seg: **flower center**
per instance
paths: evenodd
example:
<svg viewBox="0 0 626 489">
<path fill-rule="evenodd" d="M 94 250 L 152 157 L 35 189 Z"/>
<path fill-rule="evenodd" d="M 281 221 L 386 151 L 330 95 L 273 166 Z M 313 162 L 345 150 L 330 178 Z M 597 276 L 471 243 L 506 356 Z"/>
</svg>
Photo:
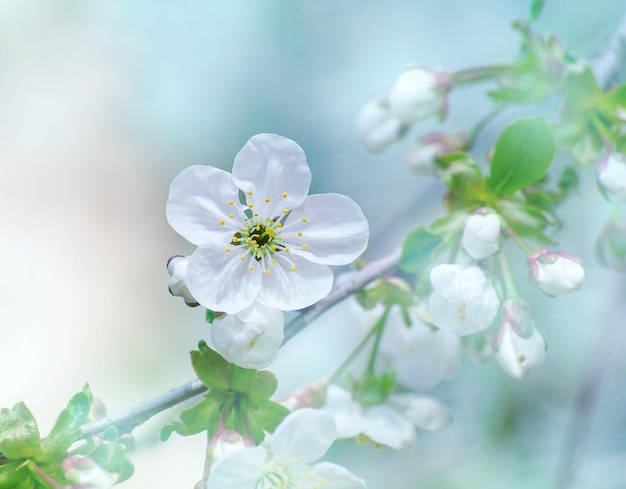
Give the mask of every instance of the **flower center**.
<svg viewBox="0 0 626 489">
<path fill-rule="evenodd" d="M 328 481 L 316 475 L 312 467 L 300 463 L 297 459 L 292 461 L 288 464 L 282 464 L 279 459 L 275 458 L 265 466 L 263 474 L 257 484 L 255 489 L 322 489 L 328 485 Z"/>
<path fill-rule="evenodd" d="M 246 226 L 240 231 L 234 234 L 231 244 L 237 246 L 242 246 L 249 251 L 258 262 L 264 257 L 268 257 L 277 252 L 289 250 L 282 243 L 282 239 L 280 230 L 282 223 L 270 218 L 265 219 L 257 217 L 249 219 Z"/>
</svg>

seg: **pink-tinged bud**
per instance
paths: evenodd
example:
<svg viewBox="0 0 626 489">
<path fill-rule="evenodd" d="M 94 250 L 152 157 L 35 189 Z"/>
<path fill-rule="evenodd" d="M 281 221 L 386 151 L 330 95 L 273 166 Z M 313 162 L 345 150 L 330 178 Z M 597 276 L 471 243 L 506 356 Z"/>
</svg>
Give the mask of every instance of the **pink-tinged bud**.
<svg viewBox="0 0 626 489">
<path fill-rule="evenodd" d="M 496 254 L 501 251 L 502 243 L 503 222 L 499 215 L 489 208 L 482 208 L 477 211 L 466 219 L 461 242 L 466 252 L 475 260 L 481 260 Z"/>
<path fill-rule="evenodd" d="M 283 405 L 291 411 L 309 407 L 318 408 L 324 405 L 326 401 L 327 382 L 323 381 L 315 381 L 305 385 L 296 392 L 289 395 L 278 402 Z"/>
<path fill-rule="evenodd" d="M 626 155 L 615 153 L 605 156 L 599 163 L 597 169 L 597 175 L 598 183 L 603 194 L 609 201 L 618 203 L 626 201 Z"/>
<path fill-rule="evenodd" d="M 78 489 L 110 489 L 118 479 L 118 475 L 107 472 L 104 468 L 92 461 L 89 457 L 83 456 L 70 456 L 63 460 L 62 465 L 66 478 L 78 486 L 72 486 Z"/>
<path fill-rule="evenodd" d="M 378 153 L 383 151 L 401 138 L 406 129 L 398 118 L 391 113 L 388 103 L 386 95 L 380 95 L 368 101 L 362 108 L 357 115 L 356 124 L 357 138 L 365 147 L 369 151 L 373 153 Z"/>
<path fill-rule="evenodd" d="M 441 329 L 453 332 L 459 335 L 468 335 L 484 330 L 492 324 L 497 314 L 499 306 L 499 299 L 490 278 L 486 276 L 482 269 L 475 265 L 443 264 L 434 267 L 431 271 L 430 278 L 434 290 L 429 299 L 429 309 L 432 322 Z"/>
<path fill-rule="evenodd" d="M 528 256 L 529 277 L 546 294 L 552 296 L 559 296 L 580 289 L 585 276 L 585 271 L 581 260 L 576 256 L 560 251 L 553 251 L 546 249 L 542 249 L 533 253 Z"/>
<path fill-rule="evenodd" d="M 167 265 L 167 270 L 170 275 L 169 290 L 172 295 L 182 297 L 187 305 L 191 307 L 197 307 L 199 304 L 193 297 L 189 291 L 186 283 L 187 275 L 187 269 L 189 257 L 176 255 L 169 258 Z"/>
<path fill-rule="evenodd" d="M 503 308 L 503 320 L 493 339 L 493 347 L 496 359 L 507 374 L 514 378 L 520 378 L 538 368 L 542 365 L 545 357 L 546 345 L 544 338 L 536 328 L 535 324 L 530 315 L 528 305 L 522 300 L 504 302 Z"/>
<path fill-rule="evenodd" d="M 450 75 L 444 72 L 431 70 L 421 67 L 412 67 L 403 71 L 397 78 L 388 93 L 389 106 L 392 114 L 399 118 L 404 124 L 409 125 L 417 121 L 439 114 L 445 116 L 447 101 L 447 95 L 452 85 Z"/>
<path fill-rule="evenodd" d="M 464 148 L 468 141 L 468 137 L 466 133 L 462 132 L 455 134 L 448 135 L 438 132 L 432 132 L 424 135 L 414 142 L 408 151 L 406 159 L 410 169 L 415 173 L 419 175 L 435 175 L 438 168 L 436 158 L 444 155 Z"/>
</svg>

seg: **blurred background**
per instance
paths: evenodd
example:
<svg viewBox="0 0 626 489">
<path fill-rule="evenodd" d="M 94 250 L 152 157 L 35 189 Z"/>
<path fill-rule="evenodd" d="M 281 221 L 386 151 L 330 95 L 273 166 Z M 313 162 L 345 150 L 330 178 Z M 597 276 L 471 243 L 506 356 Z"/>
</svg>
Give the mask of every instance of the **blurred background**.
<svg viewBox="0 0 626 489">
<path fill-rule="evenodd" d="M 167 224 L 164 210 L 170 181 L 186 166 L 205 163 L 229 170 L 235 153 L 257 132 L 274 132 L 293 139 L 305 149 L 313 175 L 312 192 L 342 192 L 358 202 L 371 222 L 371 258 L 382 256 L 396 245 L 406 231 L 441 214 L 441 189 L 430 179 L 411 176 L 403 159 L 411 139 L 438 126 L 433 120 L 418 124 L 408 138 L 381 155 L 368 155 L 354 139 L 354 116 L 365 101 L 388 88 L 403 66 L 412 62 L 451 70 L 509 61 L 516 54 L 519 39 L 509 23 L 527 13 L 529 0 L 400 0 L 382 3 L 369 0 L 153 1 L 1 0 L 0 13 L 0 407 L 25 400 L 46 433 L 69 398 L 87 382 L 112 413 L 177 386 L 193 377 L 187 354 L 206 333 L 202 311 L 189 308 L 168 293 L 167 257 L 193 251 Z M 574 488 L 626 488 L 626 386 L 624 277 L 598 267 L 593 244 L 610 209 L 595 189 L 592 169 L 586 169 L 587 183 L 561 209 L 565 227 L 558 247 L 584 258 L 588 277 L 582 291 L 553 301 L 528 285 L 523 254 L 510 250 L 521 295 L 529 301 L 550 345 L 543 369 L 518 382 L 507 377 L 493 361 L 483 366 L 464 360 L 459 376 L 431 392 L 450 405 L 456 423 L 443 433 L 419 433 L 415 448 L 401 452 L 343 443 L 332 449 L 332 457 L 366 479 L 370 488 L 557 488 L 569 448 L 578 446 Z M 158 429 L 179 411 L 172 409 L 136 430 L 135 475 L 121 488 L 192 488 L 203 472 L 204 438 L 174 436 L 166 445 L 158 441 Z M 337 307 L 286 346 L 274 367 L 283 393 L 326 372 L 343 359 L 342 346 L 350 343 L 345 311 Z M 626 12 L 623 0 L 548 0 L 537 28 L 557 35 L 574 55 L 589 56 L 601 47 Z M 491 107 L 477 85 L 453 93 L 446 130 L 463 130 Z M 575 427 L 587 427 L 579 419 L 589 419 L 586 443 L 577 444 Z"/>
</svg>

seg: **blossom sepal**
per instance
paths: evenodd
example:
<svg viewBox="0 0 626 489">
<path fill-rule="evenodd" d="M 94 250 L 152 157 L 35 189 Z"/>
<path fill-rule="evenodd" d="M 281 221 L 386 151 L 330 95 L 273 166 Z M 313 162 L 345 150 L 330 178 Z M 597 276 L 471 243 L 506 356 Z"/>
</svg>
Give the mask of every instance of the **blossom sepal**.
<svg viewBox="0 0 626 489">
<path fill-rule="evenodd" d="M 220 430 L 236 431 L 250 443 L 259 444 L 264 438 L 266 432 L 271 433 L 289 412 L 287 408 L 269 400 L 277 387 L 277 381 L 274 375 L 270 372 L 242 368 L 228 362 L 204 342 L 199 342 L 199 349 L 191 352 L 192 365 L 199 378 L 209 389 L 203 400 L 180 414 L 180 419 L 164 427 L 161 431 L 161 439 L 167 440 L 174 431 L 185 437 L 207 430 L 209 438 Z M 229 413 L 225 420 L 220 419 L 222 411 Z"/>
<path fill-rule="evenodd" d="M 397 375 L 395 370 L 391 369 L 378 376 L 372 373 L 365 374 L 362 378 L 356 381 L 353 379 L 349 378 L 349 382 L 355 399 L 363 406 L 370 406 L 385 403 L 393 391 L 396 384 L 396 379 Z"/>
</svg>

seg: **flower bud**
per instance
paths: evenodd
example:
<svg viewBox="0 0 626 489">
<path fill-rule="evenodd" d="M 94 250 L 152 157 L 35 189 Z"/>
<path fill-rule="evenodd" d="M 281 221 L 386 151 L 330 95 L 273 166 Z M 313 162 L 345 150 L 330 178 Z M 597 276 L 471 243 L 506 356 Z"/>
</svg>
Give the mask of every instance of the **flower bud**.
<svg viewBox="0 0 626 489">
<path fill-rule="evenodd" d="M 210 328 L 210 336 L 211 344 L 226 360 L 243 368 L 252 369 L 265 368 L 275 360 L 284 337 L 284 312 L 255 302 L 251 306 L 236 314 L 224 316 L 214 321 Z"/>
<path fill-rule="evenodd" d="M 613 216 L 606 223 L 598 239 L 596 246 L 596 250 L 601 263 L 605 266 L 621 272 L 626 272 L 626 223 L 621 216 Z"/>
<path fill-rule="evenodd" d="M 357 115 L 356 126 L 358 141 L 363 144 L 367 150 L 373 153 L 378 153 L 383 151 L 401 138 L 406 129 L 400 120 L 391 113 L 388 103 L 386 95 L 380 95 L 368 101 L 362 108 Z"/>
<path fill-rule="evenodd" d="M 607 200 L 618 203 L 626 200 L 626 155 L 614 153 L 606 156 L 599 163 L 597 169 L 597 177 L 600 188 Z"/>
<path fill-rule="evenodd" d="M 501 250 L 501 237 L 503 228 L 500 216 L 491 209 L 487 208 L 482 208 L 477 211 L 466 219 L 461 242 L 467 253 L 475 260 L 481 260 L 497 253 Z"/>
<path fill-rule="evenodd" d="M 468 140 L 467 134 L 462 132 L 456 134 L 448 135 L 438 132 L 431 132 L 421 137 L 412 144 L 407 155 L 407 162 L 411 170 L 418 175 L 435 175 L 438 168 L 436 158 L 451 152 L 462 149 L 467 144 Z"/>
<path fill-rule="evenodd" d="M 499 306 L 499 300 L 495 289 L 491 281 L 477 265 L 442 264 L 434 267 L 431 271 L 430 276 L 434 290 L 429 299 L 429 308 L 432 322 L 441 329 L 453 332 L 459 335 L 468 335 L 488 328 L 493 322 L 497 314 Z"/>
<path fill-rule="evenodd" d="M 388 93 L 388 99 L 391 112 L 405 124 L 409 125 L 437 114 L 445 115 L 447 101 L 446 96 L 451 86 L 450 76 L 446 73 L 429 70 L 421 67 L 413 67 L 405 70 L 398 76 Z"/>
<path fill-rule="evenodd" d="M 578 257 L 561 251 L 551 251 L 547 249 L 542 249 L 533 253 L 528 256 L 529 275 L 530 280 L 536 283 L 541 290 L 548 295 L 553 296 L 559 296 L 580 289 L 585 276 L 585 271 L 583 267 L 582 262 Z"/>
<path fill-rule="evenodd" d="M 503 321 L 494 338 L 493 343 L 496 358 L 503 370 L 513 378 L 520 378 L 541 366 L 544 360 L 546 348 L 546 343 L 540 332 L 536 329 L 535 324 L 530 315 L 527 303 L 518 300 L 516 301 L 507 301 L 503 306 Z"/>
<path fill-rule="evenodd" d="M 110 489 L 117 480 L 118 475 L 107 472 L 104 468 L 92 461 L 89 457 L 73 455 L 64 459 L 62 465 L 65 475 L 72 483 L 77 484 L 76 489 Z"/>
<path fill-rule="evenodd" d="M 186 282 L 188 261 L 190 257 L 187 257 L 177 255 L 170 257 L 167 263 L 167 268 L 170 275 L 169 290 L 172 295 L 182 297 L 187 305 L 191 307 L 195 307 L 199 305 L 188 290 Z"/>
</svg>

